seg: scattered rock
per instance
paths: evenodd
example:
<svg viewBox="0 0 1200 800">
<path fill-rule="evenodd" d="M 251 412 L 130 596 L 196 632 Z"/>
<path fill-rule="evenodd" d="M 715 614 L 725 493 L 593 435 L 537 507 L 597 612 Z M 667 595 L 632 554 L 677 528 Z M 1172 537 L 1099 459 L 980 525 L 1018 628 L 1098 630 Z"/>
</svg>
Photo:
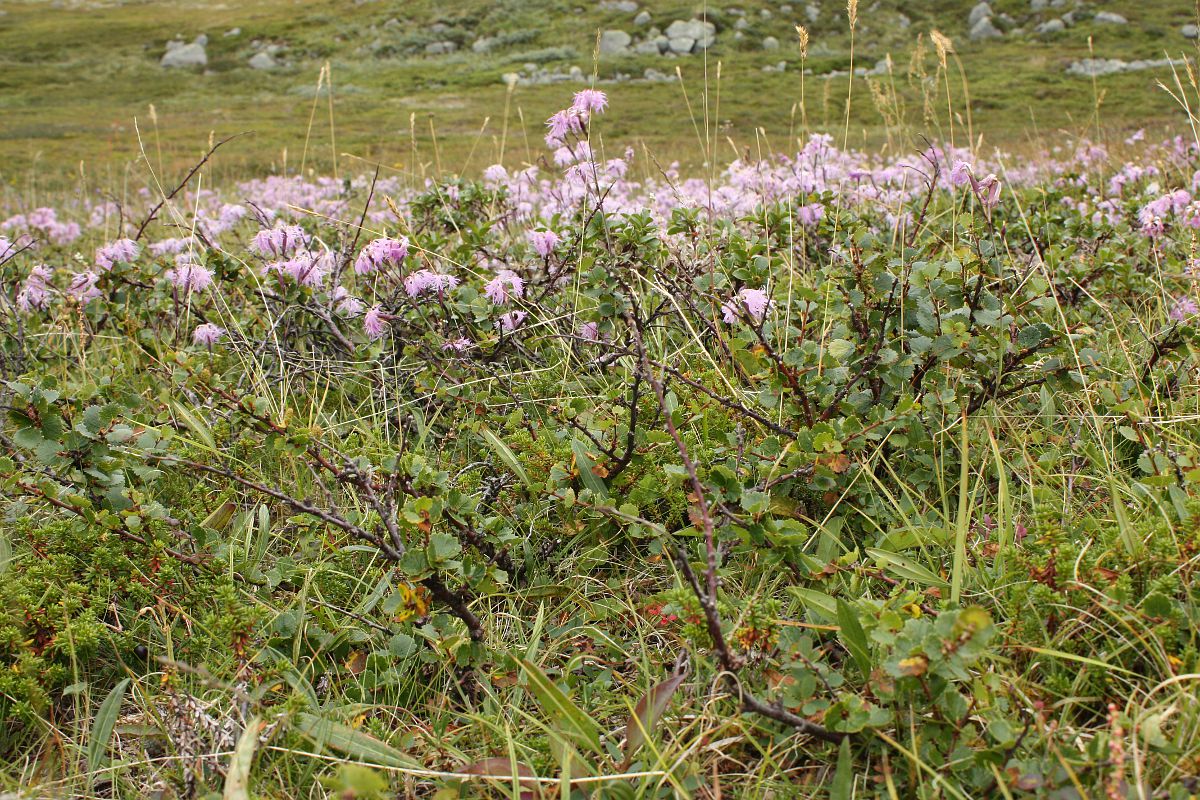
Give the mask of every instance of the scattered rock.
<svg viewBox="0 0 1200 800">
<path fill-rule="evenodd" d="M 192 43 L 186 44 L 180 41 L 169 42 L 160 63 L 163 68 L 182 68 L 203 67 L 207 66 L 207 56 L 205 48 L 206 38 L 204 44 L 198 40 Z"/>
<path fill-rule="evenodd" d="M 690 54 L 696 45 L 696 40 L 690 37 L 682 36 L 676 36 L 668 38 L 668 47 L 670 52 L 681 55 Z"/>
<path fill-rule="evenodd" d="M 1098 77 L 1115 74 L 1170 66 L 1174 64 L 1183 64 L 1183 61 L 1170 59 L 1138 60 L 1128 62 L 1118 59 L 1095 59 L 1089 58 L 1073 62 L 1068 66 L 1066 73 L 1086 77 Z"/>
<path fill-rule="evenodd" d="M 760 9 L 760 17 L 765 20 L 773 18 L 773 13 L 768 9 Z"/>
<path fill-rule="evenodd" d="M 1124 25 L 1128 24 L 1128 20 L 1123 16 L 1114 12 L 1102 11 L 1095 14 L 1094 19 L 1095 22 L 1103 24 Z"/>
<path fill-rule="evenodd" d="M 1049 5 L 1048 0 L 1031 0 L 1030 4 L 1031 10 L 1035 13 L 1039 13 L 1045 10 Z"/>
<path fill-rule="evenodd" d="M 636 26 L 643 27 L 650 24 L 652 20 L 652 17 L 649 11 L 644 10 L 636 15 L 633 21 Z"/>
<path fill-rule="evenodd" d="M 643 74 L 643 79 L 648 82 L 655 83 L 660 83 L 673 82 L 676 76 L 665 73 L 653 68 L 647 68 Z"/>
<path fill-rule="evenodd" d="M 606 30 L 601 33 L 599 41 L 599 53 L 602 55 L 619 55 L 627 52 L 630 44 L 632 43 L 632 37 L 627 32 L 620 30 Z"/>
<path fill-rule="evenodd" d="M 665 34 L 668 38 L 670 51 L 679 54 L 705 50 L 714 44 L 716 36 L 716 29 L 713 23 L 694 19 L 689 21 L 675 20 L 667 27 Z"/>
<path fill-rule="evenodd" d="M 248 66 L 253 69 L 260 70 L 272 70 L 278 67 L 279 64 L 271 53 L 264 51 L 256 54 L 248 60 Z"/>
<path fill-rule="evenodd" d="M 202 33 L 198 35 L 194 41 L 194 43 L 202 47 L 206 47 L 209 41 L 208 36 Z"/>
<path fill-rule="evenodd" d="M 431 42 L 425 46 L 425 53 L 429 55 L 442 55 L 456 52 L 458 45 L 453 41 L 446 40 L 446 41 Z"/>
<path fill-rule="evenodd" d="M 738 31 L 743 31 L 749 28 L 750 24 L 748 20 L 743 17 L 738 19 L 734 25 L 734 29 Z"/>
<path fill-rule="evenodd" d="M 984 17 L 972 26 L 969 33 L 969 38 L 973 41 L 978 41 L 1003 37 L 1002 31 L 995 26 L 990 17 Z"/>
<path fill-rule="evenodd" d="M 821 14 L 821 10 L 819 6 L 814 4 L 808 4 L 805 9 L 805 15 L 809 22 L 813 23 L 817 22 Z"/>
<path fill-rule="evenodd" d="M 1200 28 L 1195 24 L 1187 24 L 1181 27 L 1181 32 L 1184 37 L 1188 39 L 1197 39 L 1200 35 Z"/>
<path fill-rule="evenodd" d="M 224 38 L 230 38 L 238 36 L 242 33 L 240 27 L 235 27 L 230 29 L 223 34 Z"/>
<path fill-rule="evenodd" d="M 472 51 L 479 54 L 485 54 L 490 53 L 497 43 L 495 37 L 482 37 L 475 40 L 472 44 Z"/>
<path fill-rule="evenodd" d="M 990 18 L 992 14 L 992 10 L 990 6 L 987 2 L 980 2 L 972 8 L 969 14 L 968 21 L 968 27 L 973 29 L 981 21 L 985 19 Z"/>
<path fill-rule="evenodd" d="M 638 3 L 633 0 L 602 0 L 599 5 L 604 10 L 626 13 L 633 13 L 638 11 Z"/>
<path fill-rule="evenodd" d="M 762 42 L 762 49 L 769 51 L 774 51 L 780 48 L 779 40 L 773 36 L 766 36 Z"/>
<path fill-rule="evenodd" d="M 787 15 L 792 14 L 793 8 L 790 4 L 784 3 L 779 6 L 779 10 L 781 14 Z"/>
<path fill-rule="evenodd" d="M 1038 34 L 1054 34 L 1063 32 L 1066 28 L 1065 23 L 1060 19 L 1055 18 L 1042 23 L 1036 26 L 1035 31 Z"/>
</svg>

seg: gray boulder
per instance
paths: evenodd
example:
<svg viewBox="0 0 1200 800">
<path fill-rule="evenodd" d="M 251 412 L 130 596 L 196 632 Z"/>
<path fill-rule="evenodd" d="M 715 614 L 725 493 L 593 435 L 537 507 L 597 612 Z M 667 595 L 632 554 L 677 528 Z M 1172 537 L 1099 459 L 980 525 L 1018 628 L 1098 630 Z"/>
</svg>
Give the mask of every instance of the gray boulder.
<svg viewBox="0 0 1200 800">
<path fill-rule="evenodd" d="M 452 41 L 440 41 L 430 43 L 425 46 L 425 53 L 429 55 L 442 55 L 452 53 L 457 50 L 457 44 Z"/>
<path fill-rule="evenodd" d="M 1187 24 L 1181 27 L 1181 32 L 1184 37 L 1188 39 L 1195 39 L 1200 38 L 1200 28 L 1195 24 Z"/>
<path fill-rule="evenodd" d="M 632 42 L 632 37 L 627 32 L 620 30 L 606 30 L 601 33 L 599 43 L 599 53 L 602 55 L 619 55 L 627 52 L 629 47 Z"/>
<path fill-rule="evenodd" d="M 472 51 L 479 54 L 485 54 L 490 53 L 495 46 L 497 40 L 493 37 L 482 37 L 475 40 L 472 44 Z"/>
<path fill-rule="evenodd" d="M 643 27 L 650 24 L 652 20 L 651 14 L 648 11 L 644 10 L 637 14 L 633 20 L 634 24 L 640 27 Z"/>
<path fill-rule="evenodd" d="M 775 37 L 771 36 L 766 36 L 762 42 L 762 48 L 767 51 L 774 51 L 780 48 L 779 40 Z"/>
<path fill-rule="evenodd" d="M 638 3 L 633 0 L 602 0 L 600 7 L 605 10 L 626 13 L 633 13 L 639 10 Z"/>
<path fill-rule="evenodd" d="M 676 36 L 672 37 L 668 37 L 668 46 L 669 52 L 681 55 L 690 54 L 696 45 L 696 40 L 690 37 L 682 36 Z"/>
<path fill-rule="evenodd" d="M 1095 14 L 1094 21 L 1103 24 L 1124 25 L 1128 24 L 1128 20 L 1123 16 L 1114 12 L 1102 11 Z"/>
<path fill-rule="evenodd" d="M 1000 38 L 1004 35 L 1001 30 L 995 26 L 990 17 L 984 17 L 971 27 L 969 34 L 969 38 L 973 41 L 979 41 L 996 38 Z"/>
<path fill-rule="evenodd" d="M 706 49 L 715 43 L 716 29 L 714 23 L 694 19 L 689 21 L 675 20 L 667 27 L 665 34 L 670 40 L 681 39 L 693 39 L 694 48 L 700 50 Z M 671 49 L 675 52 L 680 52 L 673 43 Z M 686 52 L 691 52 L 691 48 Z"/>
<path fill-rule="evenodd" d="M 805 9 L 805 16 L 810 23 L 814 23 L 817 22 L 821 15 L 821 10 L 819 6 L 814 4 L 808 4 Z"/>
<path fill-rule="evenodd" d="M 205 67 L 207 63 L 207 54 L 203 44 L 195 43 L 185 44 L 180 42 L 168 43 L 167 49 L 160 62 L 161 66 L 165 68 L 184 68 Z"/>
<path fill-rule="evenodd" d="M 248 62 L 248 66 L 253 69 L 260 70 L 272 70 L 278 67 L 279 63 L 270 52 L 262 51 L 250 58 Z"/>
<path fill-rule="evenodd" d="M 1054 34 L 1063 32 L 1066 28 L 1065 23 L 1060 19 L 1055 18 L 1042 23 L 1036 26 L 1035 31 L 1038 34 Z"/>
<path fill-rule="evenodd" d="M 973 28 L 981 21 L 988 18 L 992 15 L 992 10 L 990 6 L 987 2 L 980 2 L 972 8 L 969 14 L 967 23 L 969 28 Z"/>
<path fill-rule="evenodd" d="M 1047 9 L 1049 5 L 1048 0 L 1031 0 L 1030 6 L 1032 12 L 1039 13 Z"/>
</svg>

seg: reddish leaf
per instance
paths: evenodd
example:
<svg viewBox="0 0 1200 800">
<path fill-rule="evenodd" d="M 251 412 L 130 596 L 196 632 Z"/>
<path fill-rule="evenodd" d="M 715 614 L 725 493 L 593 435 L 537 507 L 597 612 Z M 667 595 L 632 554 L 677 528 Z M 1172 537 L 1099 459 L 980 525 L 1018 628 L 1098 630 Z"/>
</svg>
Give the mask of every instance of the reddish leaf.
<svg viewBox="0 0 1200 800">
<path fill-rule="evenodd" d="M 623 769 L 627 768 L 636 752 L 645 742 L 646 735 L 650 733 L 666 710 L 673 695 L 686 677 L 686 672 L 681 671 L 652 688 L 638 703 L 626 727 L 626 736 L 625 757 Z"/>
<path fill-rule="evenodd" d="M 498 781 L 506 781 L 511 783 L 513 776 L 513 763 L 507 758 L 495 757 L 473 762 L 455 771 L 459 774 L 491 777 Z M 532 768 L 526 764 L 517 761 L 515 766 L 519 785 L 523 788 L 531 791 L 522 791 L 519 796 L 523 799 L 535 800 L 541 795 L 540 786 L 535 779 L 536 775 Z"/>
<path fill-rule="evenodd" d="M 456 770 L 457 774 L 512 778 L 513 763 L 507 758 L 495 757 L 474 762 Z M 536 777 L 532 768 L 522 762 L 516 762 L 517 777 L 523 779 Z"/>
</svg>

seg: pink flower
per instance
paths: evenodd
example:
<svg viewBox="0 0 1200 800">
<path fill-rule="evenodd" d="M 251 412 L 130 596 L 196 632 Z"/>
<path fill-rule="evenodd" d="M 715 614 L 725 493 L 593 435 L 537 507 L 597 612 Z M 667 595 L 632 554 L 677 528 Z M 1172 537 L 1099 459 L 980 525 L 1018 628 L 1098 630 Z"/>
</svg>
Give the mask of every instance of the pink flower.
<svg viewBox="0 0 1200 800">
<path fill-rule="evenodd" d="M 527 313 L 523 311 L 513 311 L 500 316 L 497 323 L 502 332 L 512 332 L 521 326 L 527 317 Z"/>
<path fill-rule="evenodd" d="M 962 187 L 971 181 L 971 166 L 967 162 L 959 160 L 953 166 L 949 175 L 952 185 L 956 187 Z"/>
<path fill-rule="evenodd" d="M 136 260 L 139 252 L 139 247 L 137 243 L 127 238 L 123 238 L 102 246 L 95 251 L 95 264 L 102 272 L 110 269 L 118 262 L 131 263 Z"/>
<path fill-rule="evenodd" d="M 186 292 L 197 291 L 202 291 L 213 284 L 213 272 L 202 265 L 188 262 L 185 258 L 181 258 L 176 268 L 166 272 L 166 277 L 178 288 Z"/>
<path fill-rule="evenodd" d="M 33 310 L 43 310 L 48 307 L 50 298 L 50 284 L 51 272 L 46 266 L 35 266 L 31 270 L 17 295 L 16 304 L 21 311 L 26 313 Z"/>
<path fill-rule="evenodd" d="M 546 122 L 548 130 L 545 139 L 548 146 L 555 147 L 564 144 L 569 134 L 580 134 L 585 130 L 586 119 L 584 114 L 572 108 L 559 111 L 552 115 Z"/>
<path fill-rule="evenodd" d="M 1200 313 L 1200 307 L 1195 300 L 1189 297 L 1179 297 L 1175 302 L 1169 313 L 1170 320 L 1179 321 L 1184 321 Z"/>
<path fill-rule="evenodd" d="M 276 265 L 276 269 L 286 273 L 298 283 L 305 286 L 314 287 L 322 285 L 326 276 L 332 268 L 332 260 L 328 253 L 323 252 L 317 255 L 307 254 L 300 254 L 289 260 Z"/>
<path fill-rule="evenodd" d="M 509 177 L 507 169 L 502 164 L 494 164 L 484 169 L 483 176 L 485 182 L 492 186 L 496 186 L 504 183 L 508 181 Z"/>
<path fill-rule="evenodd" d="M 225 335 L 226 330 L 212 323 L 203 323 L 195 328 L 193 332 L 193 343 L 199 345 L 210 347 L 220 340 Z"/>
<path fill-rule="evenodd" d="M 447 339 L 440 348 L 444 351 L 453 351 L 457 353 L 462 353 L 469 349 L 472 343 L 468 338 L 460 338 L 453 340 Z"/>
<path fill-rule="evenodd" d="M 582 324 L 579 328 L 577 334 L 581 338 L 592 343 L 604 341 L 601 333 L 599 323 L 594 321 L 590 321 Z"/>
<path fill-rule="evenodd" d="M 822 204 L 818 203 L 811 203 L 797 208 L 797 215 L 801 223 L 807 227 L 811 227 L 817 224 L 824 216 L 824 208 Z"/>
<path fill-rule="evenodd" d="M 745 311 L 754 322 L 761 322 L 773 303 L 765 291 L 758 289 L 742 288 L 733 300 L 722 305 L 723 319 L 726 323 L 733 324 L 739 320 L 740 312 Z"/>
<path fill-rule="evenodd" d="M 147 247 L 154 256 L 175 255 L 184 251 L 191 243 L 191 238 L 167 238 L 151 244 Z"/>
<path fill-rule="evenodd" d="M 527 233 L 527 238 L 537 253 L 543 258 L 548 258 L 555 248 L 560 240 L 557 234 L 553 231 L 531 231 Z"/>
<path fill-rule="evenodd" d="M 524 284 L 523 279 L 516 273 L 510 270 L 501 270 L 484 288 L 484 294 L 496 305 L 504 305 L 513 297 L 519 298 L 523 296 Z"/>
<path fill-rule="evenodd" d="M 574 95 L 571 109 L 582 114 L 601 113 L 607 108 L 608 101 L 606 95 L 603 91 L 592 89 L 584 89 Z"/>
<path fill-rule="evenodd" d="M 422 269 L 405 277 L 403 282 L 405 290 L 409 297 L 417 297 L 423 294 L 430 293 L 442 294 L 458 286 L 458 279 L 453 276 L 439 273 L 426 269 Z"/>
<path fill-rule="evenodd" d="M 986 209 L 993 209 L 999 204 L 1002 186 L 998 178 L 994 174 L 990 174 L 975 185 L 975 189 L 981 203 Z"/>
<path fill-rule="evenodd" d="M 556 149 L 553 154 L 553 159 L 556 165 L 561 166 L 565 166 L 572 163 L 576 160 L 576 154 L 569 148 L 564 145 Z"/>
<path fill-rule="evenodd" d="M 375 239 L 364 247 L 357 258 L 354 267 L 356 274 L 368 274 L 389 265 L 400 266 L 408 255 L 409 247 L 408 239 L 402 236 L 397 239 L 385 238 Z"/>
<path fill-rule="evenodd" d="M 96 287 L 99 277 L 95 272 L 87 271 L 74 274 L 66 292 L 84 305 L 102 294 Z"/>
<path fill-rule="evenodd" d="M 342 286 L 337 286 L 332 293 L 332 299 L 335 305 L 335 309 L 338 314 L 345 316 L 355 316 L 363 312 L 364 306 L 362 301 L 350 294 L 348 290 Z"/>
<path fill-rule="evenodd" d="M 299 225 L 292 225 L 268 229 L 262 229 L 255 236 L 253 240 L 253 246 L 262 256 L 285 259 L 291 255 L 297 248 L 308 245 L 308 236 Z"/>
<path fill-rule="evenodd" d="M 373 340 L 381 338 L 387 332 L 388 324 L 379 305 L 375 305 L 365 313 L 363 322 L 365 331 L 368 337 Z"/>
</svg>

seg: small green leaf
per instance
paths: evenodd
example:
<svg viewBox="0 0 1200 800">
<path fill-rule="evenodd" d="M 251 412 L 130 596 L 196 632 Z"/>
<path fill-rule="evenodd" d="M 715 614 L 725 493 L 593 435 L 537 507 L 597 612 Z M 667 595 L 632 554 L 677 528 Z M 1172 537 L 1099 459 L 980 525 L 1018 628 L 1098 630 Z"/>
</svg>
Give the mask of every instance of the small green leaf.
<svg viewBox="0 0 1200 800">
<path fill-rule="evenodd" d="M 920 584 L 942 588 L 949 588 L 949 583 L 928 569 L 905 557 L 879 549 L 867 548 L 866 553 L 880 565 L 884 570 L 897 576 Z"/>
<path fill-rule="evenodd" d="M 401 751 L 367 734 L 343 724 L 328 720 L 308 712 L 302 712 L 295 717 L 296 728 L 319 747 L 326 747 L 358 761 L 383 766 L 406 768 L 418 768 L 419 764 Z"/>
<path fill-rule="evenodd" d="M 442 533 L 435 533 L 430 536 L 430 563 L 443 562 L 452 558 L 459 554 L 463 548 L 457 539 L 451 535 Z"/>
<path fill-rule="evenodd" d="M 418 649 L 418 645 L 415 639 L 410 635 L 403 633 L 397 633 L 389 640 L 389 652 L 398 658 L 407 658 L 415 654 Z"/>
<path fill-rule="evenodd" d="M 517 659 L 527 677 L 530 691 L 537 698 L 544 713 L 558 724 L 560 732 L 576 743 L 585 746 L 594 752 L 601 752 L 598 724 L 570 700 L 564 692 L 535 664 L 525 659 Z"/>
<path fill-rule="evenodd" d="M 103 761 L 112 732 L 120 713 L 121 706 L 130 682 L 130 678 L 125 678 L 116 685 L 101 704 L 93 721 L 89 738 L 87 752 L 88 769 L 93 772 L 99 769 Z"/>
<path fill-rule="evenodd" d="M 238 741 L 233 754 L 230 759 L 224 786 L 223 800 L 250 800 L 249 787 L 249 775 L 254 756 L 259 743 L 259 736 L 262 726 L 261 720 L 257 715 L 249 720 Z"/>
<path fill-rule="evenodd" d="M 855 661 L 864 676 L 869 676 L 871 669 L 871 660 L 869 644 L 864 630 L 853 608 L 840 597 L 837 601 L 837 617 L 839 628 L 840 638 Z"/>
<path fill-rule="evenodd" d="M 527 487 L 532 488 L 534 485 L 529 476 L 511 449 L 490 429 L 484 427 L 480 429 L 481 435 L 506 465 L 521 481 Z"/>
<path fill-rule="evenodd" d="M 840 742 L 837 762 L 829 793 L 830 800 L 853 800 L 854 781 L 853 762 L 850 747 L 850 741 L 848 737 Z"/>
<path fill-rule="evenodd" d="M 584 444 L 578 440 L 573 440 L 572 445 L 572 450 L 574 454 L 578 473 L 581 481 L 585 487 L 601 498 L 608 498 L 609 494 L 605 483 L 593 470 L 596 465 L 588 453 Z"/>
</svg>

